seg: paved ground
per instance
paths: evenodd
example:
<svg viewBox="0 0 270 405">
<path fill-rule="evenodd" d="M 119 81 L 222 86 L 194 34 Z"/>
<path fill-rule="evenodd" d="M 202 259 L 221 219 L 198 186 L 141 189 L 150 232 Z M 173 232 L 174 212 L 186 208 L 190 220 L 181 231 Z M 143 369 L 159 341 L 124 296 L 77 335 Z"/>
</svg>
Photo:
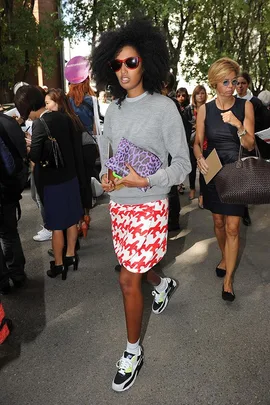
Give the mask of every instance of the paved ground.
<svg viewBox="0 0 270 405">
<path fill-rule="evenodd" d="M 125 347 L 126 337 L 121 295 L 118 286 L 118 275 L 113 271 L 116 261 L 112 247 L 107 201 L 103 200 L 92 212 L 91 231 L 86 241 L 81 243 L 79 272 L 70 271 L 65 282 L 60 279 L 49 279 L 44 272 L 48 269 L 49 258 L 46 252 L 51 244 L 34 242 L 32 237 L 39 228 L 40 220 L 38 211 L 26 190 L 22 205 L 23 215 L 20 224 L 21 237 L 27 260 L 28 283 L 25 289 L 3 298 L 7 314 L 13 319 L 16 328 L 8 343 L 0 347 L 0 404 L 13 405 L 93 405 L 120 405 L 124 404 L 153 405 L 247 405 L 270 405 L 270 369 L 269 342 L 270 276 L 269 261 L 270 215 L 269 206 L 251 207 L 253 224 L 251 228 L 241 227 L 241 254 L 235 278 L 235 303 L 226 303 L 221 298 L 222 281 L 215 276 L 214 269 L 220 259 L 210 214 L 197 208 L 197 200 L 188 203 L 187 194 L 180 198 L 183 206 L 181 214 L 182 232 L 170 234 L 168 254 L 161 263 L 160 271 L 177 279 L 180 284 L 165 312 L 158 316 L 151 313 L 151 289 L 144 284 L 145 300 L 144 335 L 145 363 L 132 389 L 126 393 L 116 394 L 111 389 L 111 381 L 116 371 L 115 364 Z"/>
</svg>

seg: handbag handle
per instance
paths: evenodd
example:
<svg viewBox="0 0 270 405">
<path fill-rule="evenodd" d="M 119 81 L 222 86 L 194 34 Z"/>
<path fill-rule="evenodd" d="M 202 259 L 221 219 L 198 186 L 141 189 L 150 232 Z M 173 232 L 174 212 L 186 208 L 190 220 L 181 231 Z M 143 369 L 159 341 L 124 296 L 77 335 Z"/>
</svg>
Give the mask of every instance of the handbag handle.
<svg viewBox="0 0 270 405">
<path fill-rule="evenodd" d="M 49 139 L 53 139 L 51 135 L 51 133 L 48 126 L 43 118 L 44 117 L 41 117 L 39 118 L 43 125 L 45 129 L 45 131 Z"/>
<path fill-rule="evenodd" d="M 241 168 L 243 163 L 242 160 L 243 152 L 244 148 L 241 143 L 240 145 L 238 159 L 236 166 L 237 168 Z M 261 158 L 261 156 L 255 139 L 255 146 L 254 148 L 256 155 L 255 157 L 260 158 Z"/>
</svg>

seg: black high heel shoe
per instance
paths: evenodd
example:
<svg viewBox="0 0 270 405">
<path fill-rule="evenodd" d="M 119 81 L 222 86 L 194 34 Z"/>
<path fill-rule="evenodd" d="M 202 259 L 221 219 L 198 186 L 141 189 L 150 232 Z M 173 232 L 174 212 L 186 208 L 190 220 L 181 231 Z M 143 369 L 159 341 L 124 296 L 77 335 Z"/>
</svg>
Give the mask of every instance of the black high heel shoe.
<svg viewBox="0 0 270 405">
<path fill-rule="evenodd" d="M 228 292 L 224 291 L 224 287 L 223 285 L 222 292 L 222 299 L 226 301 L 233 302 L 235 298 L 235 296 L 234 292 L 230 293 L 232 292 Z"/>
<path fill-rule="evenodd" d="M 68 267 L 73 265 L 73 270 L 76 271 L 78 270 L 79 257 L 76 253 L 75 256 L 65 256 L 64 261 L 64 265 L 67 270 L 68 270 Z"/>
<path fill-rule="evenodd" d="M 67 276 L 67 270 L 64 265 L 55 265 L 55 261 L 51 261 L 50 264 L 50 270 L 47 271 L 47 274 L 50 278 L 54 278 L 61 274 L 62 274 L 62 280 L 66 280 Z"/>
</svg>

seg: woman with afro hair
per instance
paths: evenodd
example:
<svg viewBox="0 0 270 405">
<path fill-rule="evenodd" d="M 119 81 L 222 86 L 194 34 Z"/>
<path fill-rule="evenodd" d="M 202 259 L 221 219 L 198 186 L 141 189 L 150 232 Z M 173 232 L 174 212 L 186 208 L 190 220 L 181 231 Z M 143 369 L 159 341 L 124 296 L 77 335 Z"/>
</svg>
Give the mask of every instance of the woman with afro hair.
<svg viewBox="0 0 270 405">
<path fill-rule="evenodd" d="M 118 370 L 112 384 L 113 390 L 120 392 L 126 390 L 132 386 L 143 363 L 143 352 L 140 343 L 141 327 L 143 311 L 142 278 L 144 274 L 154 288 L 152 310 L 155 314 L 159 314 L 166 308 L 169 298 L 176 288 L 176 281 L 168 277 L 162 278 L 151 269 L 160 261 L 166 252 L 167 244 L 168 206 L 167 194 L 172 186 L 182 183 L 191 169 L 185 133 L 181 117 L 173 101 L 160 94 L 169 70 L 169 59 L 165 39 L 158 29 L 152 26 L 150 22 L 143 20 L 133 20 L 114 31 L 104 33 L 92 55 L 92 73 L 99 91 L 110 85 L 115 99 L 110 105 L 105 116 L 104 131 L 100 138 L 101 171 L 100 175 L 103 187 L 110 195 L 110 210 L 114 248 L 121 267 L 120 284 L 123 296 L 127 331 L 127 346 L 117 365 Z M 123 136 L 137 146 L 154 153 L 162 162 L 161 168 L 148 177 L 142 177 L 127 163 L 129 174 L 121 179 L 109 180 L 105 163 L 108 158 L 109 144 L 114 155 Z M 168 168 L 168 154 L 173 158 Z M 147 187 L 146 192 L 140 190 Z"/>
</svg>

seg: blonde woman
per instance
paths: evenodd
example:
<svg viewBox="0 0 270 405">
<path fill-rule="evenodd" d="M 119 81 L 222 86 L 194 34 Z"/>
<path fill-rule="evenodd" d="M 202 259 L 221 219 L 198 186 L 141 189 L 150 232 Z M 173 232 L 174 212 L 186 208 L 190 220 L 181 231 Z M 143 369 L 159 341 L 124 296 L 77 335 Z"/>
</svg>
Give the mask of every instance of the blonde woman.
<svg viewBox="0 0 270 405">
<path fill-rule="evenodd" d="M 194 153 L 199 169 L 202 174 L 206 174 L 208 170 L 208 166 L 205 159 L 214 148 L 215 148 L 223 165 L 237 160 L 239 151 L 240 143 L 249 151 L 254 148 L 254 114 L 252 105 L 249 101 L 236 98 L 233 96 L 237 83 L 237 79 L 239 72 L 239 65 L 234 61 L 226 57 L 218 60 L 211 65 L 208 74 L 208 79 L 211 87 L 215 89 L 217 97 L 210 102 L 201 106 L 198 112 L 197 120 L 196 135 L 194 146 Z M 221 202 L 216 190 L 214 180 L 207 185 L 203 181 L 203 191 L 204 207 L 212 212 L 215 233 L 221 252 L 221 260 L 216 269 L 216 273 L 218 277 L 224 277 L 224 282 L 222 292 L 222 299 L 232 302 L 235 298 L 233 287 L 233 273 L 235 269 L 239 246 L 239 234 L 240 220 L 244 213 L 244 205 L 226 204 Z M 207 149 L 203 152 L 203 145 L 205 137 L 207 138 Z"/>
</svg>

